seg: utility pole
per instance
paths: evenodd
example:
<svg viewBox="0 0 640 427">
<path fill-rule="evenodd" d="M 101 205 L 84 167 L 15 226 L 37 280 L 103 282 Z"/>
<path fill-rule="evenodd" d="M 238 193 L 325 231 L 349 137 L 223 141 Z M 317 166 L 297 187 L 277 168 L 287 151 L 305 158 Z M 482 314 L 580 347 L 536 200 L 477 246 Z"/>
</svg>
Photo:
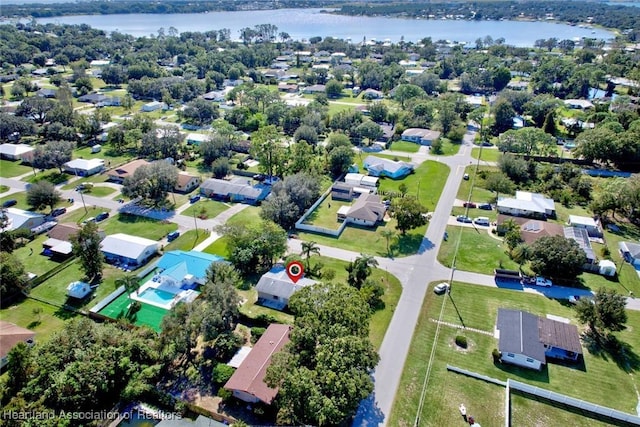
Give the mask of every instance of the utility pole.
<svg viewBox="0 0 640 427">
<path fill-rule="evenodd" d="M 81 190 L 76 191 L 80 194 L 81 200 L 86 214 L 87 212 L 88 214 L 88 210 L 85 203 L 83 195 L 83 191 Z"/>
</svg>

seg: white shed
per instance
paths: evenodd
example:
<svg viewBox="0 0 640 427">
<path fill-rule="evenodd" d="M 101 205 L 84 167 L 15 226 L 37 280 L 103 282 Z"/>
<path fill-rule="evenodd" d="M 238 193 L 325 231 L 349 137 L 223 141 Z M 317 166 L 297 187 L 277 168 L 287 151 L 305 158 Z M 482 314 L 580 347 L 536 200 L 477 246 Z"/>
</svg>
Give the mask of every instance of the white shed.
<svg viewBox="0 0 640 427">
<path fill-rule="evenodd" d="M 91 292 L 91 288 L 89 284 L 81 281 L 77 281 L 69 284 L 67 288 L 67 295 L 72 298 L 81 299 L 85 298 Z"/>
<path fill-rule="evenodd" d="M 605 276 L 615 276 L 617 271 L 615 263 L 613 261 L 604 259 L 606 260 L 601 260 L 598 264 L 599 270 L 599 274 Z"/>
</svg>

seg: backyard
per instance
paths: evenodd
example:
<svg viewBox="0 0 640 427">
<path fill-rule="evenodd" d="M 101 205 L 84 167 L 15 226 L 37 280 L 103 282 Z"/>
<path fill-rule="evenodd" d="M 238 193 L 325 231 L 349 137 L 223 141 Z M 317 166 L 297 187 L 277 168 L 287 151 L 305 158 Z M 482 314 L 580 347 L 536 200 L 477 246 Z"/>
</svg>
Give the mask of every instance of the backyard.
<svg viewBox="0 0 640 427">
<path fill-rule="evenodd" d="M 337 230 L 341 224 L 337 219 L 337 214 L 340 208 L 344 206 L 351 206 L 353 202 L 342 201 L 338 200 L 332 200 L 330 195 L 325 198 L 321 204 L 308 215 L 304 223 L 313 225 L 333 230 Z"/>
<path fill-rule="evenodd" d="M 504 423 L 504 388 L 445 371 L 447 363 L 501 380 L 514 379 L 633 414 L 638 401 L 634 389 L 640 385 L 629 373 L 640 369 L 635 351 L 640 345 L 640 335 L 633 332 L 640 323 L 640 313 L 629 312 L 628 329 L 616 335 L 627 346 L 631 367 L 628 373 L 620 367 L 625 364 L 608 353 L 592 353 L 583 344 L 584 362 L 575 366 L 550 363 L 540 372 L 500 364 L 494 365 L 491 358 L 491 350 L 497 346 L 497 340 L 488 335 L 442 326 L 439 334 L 425 401 L 421 417 L 422 425 L 450 425 L 459 418 L 458 405 L 464 402 L 470 414 L 482 425 L 498 425 Z M 415 331 L 399 387 L 403 392 L 398 394 L 388 423 L 393 426 L 413 426 L 428 364 L 427 360 L 435 337 L 436 323 L 431 320 L 437 318 L 442 304 L 445 304 L 443 320 L 459 325 L 462 320 L 467 328 L 475 328 L 486 331 L 493 331 L 498 308 L 522 309 L 537 315 L 555 314 L 575 321 L 573 309 L 565 303 L 539 296 L 525 293 L 458 283 L 453 283 L 451 299 L 428 292 Z M 521 413 L 521 399 L 513 399 L 512 404 L 515 419 L 526 419 L 527 423 L 514 425 L 566 425 L 567 414 L 560 410 Z M 572 413 L 570 425 L 592 425 L 591 420 Z M 458 348 L 454 341 L 458 334 L 466 336 L 470 346 L 465 350 Z"/>
</svg>

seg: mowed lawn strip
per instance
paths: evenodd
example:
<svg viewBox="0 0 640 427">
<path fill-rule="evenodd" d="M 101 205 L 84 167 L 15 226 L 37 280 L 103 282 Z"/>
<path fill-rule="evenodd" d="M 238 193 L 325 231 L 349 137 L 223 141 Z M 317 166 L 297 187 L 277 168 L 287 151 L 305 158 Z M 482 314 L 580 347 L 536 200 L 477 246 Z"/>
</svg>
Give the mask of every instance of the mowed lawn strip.
<svg viewBox="0 0 640 427">
<path fill-rule="evenodd" d="M 550 363 L 540 372 L 504 364 L 494 365 L 491 356 L 491 350 L 497 347 L 497 340 L 493 337 L 469 331 L 461 332 L 454 328 L 442 326 L 440 331 L 425 404 L 421 417 L 423 425 L 450 425 L 460 417 L 456 406 L 464 402 L 469 412 L 480 424 L 499 425 L 504 403 L 504 388 L 493 385 L 487 389 L 488 393 L 478 393 L 477 386 L 483 382 L 445 371 L 447 363 L 501 380 L 509 378 L 633 414 L 638 401 L 633 387 L 640 387 L 640 382 L 625 372 L 609 354 L 592 354 L 583 342 L 584 364 L 566 366 Z M 390 425 L 395 426 L 413 425 L 436 326 L 430 319 L 437 319 L 445 297 L 444 321 L 459 324 L 463 321 L 465 326 L 491 332 L 494 328 L 498 308 L 521 309 L 540 316 L 550 314 L 566 317 L 576 324 L 573 308 L 559 301 L 518 291 L 490 288 L 454 282 L 450 299 L 446 296 L 436 296 L 429 288 L 414 335 L 399 387 L 403 392 L 398 394 L 391 414 Z M 635 332 L 640 324 L 640 312 L 628 311 L 627 330 L 617 333 L 619 340 L 629 345 L 630 359 L 637 359 L 640 346 L 640 335 Z M 553 412 L 529 413 L 531 422 L 524 425 L 564 425 L 561 419 L 547 419 Z M 468 350 L 462 351 L 455 346 L 454 340 L 457 333 L 466 336 L 469 342 Z M 578 425 L 590 425 L 587 417 L 583 422 L 572 423 Z"/>
</svg>

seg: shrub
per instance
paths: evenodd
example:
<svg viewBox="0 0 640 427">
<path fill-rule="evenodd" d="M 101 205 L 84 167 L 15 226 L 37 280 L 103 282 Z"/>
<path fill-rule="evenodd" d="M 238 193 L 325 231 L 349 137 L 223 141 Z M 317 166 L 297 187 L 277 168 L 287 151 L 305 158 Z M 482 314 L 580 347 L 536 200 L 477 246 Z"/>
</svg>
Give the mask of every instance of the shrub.
<svg viewBox="0 0 640 427">
<path fill-rule="evenodd" d="M 259 327 L 252 327 L 251 330 L 251 342 L 255 344 L 259 338 L 263 335 L 266 330 L 265 328 Z"/>
<path fill-rule="evenodd" d="M 336 273 L 334 269 L 328 268 L 324 270 L 323 269 L 321 276 L 321 278 L 328 282 L 332 281 L 335 277 Z"/>
<path fill-rule="evenodd" d="M 495 348 L 492 351 L 492 355 L 494 363 L 500 363 L 501 354 L 499 350 Z"/>
<path fill-rule="evenodd" d="M 607 245 L 601 248 L 601 256 L 604 258 L 610 258 L 611 252 Z"/>
<path fill-rule="evenodd" d="M 224 363 L 219 363 L 214 366 L 212 373 L 212 381 L 218 385 L 222 385 L 226 383 L 234 373 L 234 368 L 229 366 Z"/>
<path fill-rule="evenodd" d="M 218 396 L 224 401 L 231 398 L 232 396 L 232 392 L 222 387 L 220 387 L 217 393 Z"/>
<path fill-rule="evenodd" d="M 462 348 L 467 348 L 468 344 L 466 336 L 458 335 L 455 337 L 455 341 L 456 345 Z"/>
</svg>

